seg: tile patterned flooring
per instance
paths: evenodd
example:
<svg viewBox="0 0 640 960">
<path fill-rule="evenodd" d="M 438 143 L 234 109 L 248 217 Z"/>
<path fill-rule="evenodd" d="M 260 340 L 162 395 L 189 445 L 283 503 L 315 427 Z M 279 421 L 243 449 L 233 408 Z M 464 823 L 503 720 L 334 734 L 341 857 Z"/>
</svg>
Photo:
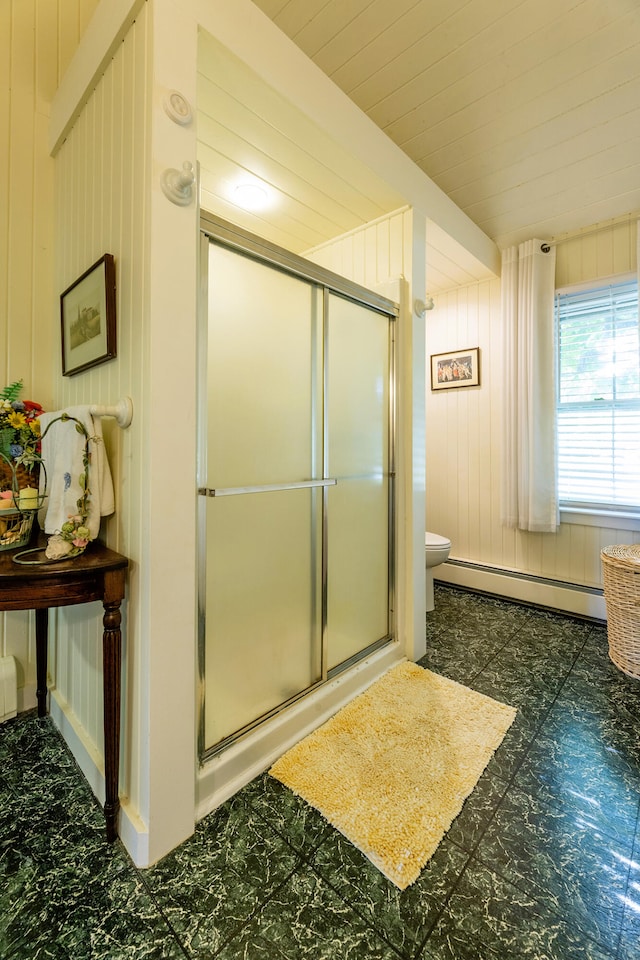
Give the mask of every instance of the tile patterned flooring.
<svg viewBox="0 0 640 960">
<path fill-rule="evenodd" d="M 199 824 L 193 837 L 149 870 L 136 870 L 119 842 L 109 847 L 104 840 L 102 814 L 51 722 L 28 714 L 0 726 L 0 956 L 6 960 L 110 960 L 148 958 L 242 960 L 530 960 L 639 960 L 640 948 L 640 682 L 625 677 L 608 661 L 606 629 L 601 625 L 437 585 L 436 611 L 428 615 L 428 654 L 421 664 L 520 709 L 516 720 L 461 813 L 417 882 L 401 893 L 337 832 L 277 782 L 264 774 Z"/>
</svg>

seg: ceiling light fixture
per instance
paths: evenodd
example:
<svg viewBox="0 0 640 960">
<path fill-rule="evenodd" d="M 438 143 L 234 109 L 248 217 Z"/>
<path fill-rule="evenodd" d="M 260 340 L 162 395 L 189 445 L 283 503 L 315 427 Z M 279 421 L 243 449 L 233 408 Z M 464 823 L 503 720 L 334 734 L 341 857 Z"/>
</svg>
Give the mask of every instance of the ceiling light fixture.
<svg viewBox="0 0 640 960">
<path fill-rule="evenodd" d="M 249 211 L 257 211 L 262 210 L 270 206 L 270 194 L 266 187 L 258 184 L 248 182 L 246 183 L 241 183 L 234 187 L 232 194 L 233 202 L 238 206 Z"/>
</svg>

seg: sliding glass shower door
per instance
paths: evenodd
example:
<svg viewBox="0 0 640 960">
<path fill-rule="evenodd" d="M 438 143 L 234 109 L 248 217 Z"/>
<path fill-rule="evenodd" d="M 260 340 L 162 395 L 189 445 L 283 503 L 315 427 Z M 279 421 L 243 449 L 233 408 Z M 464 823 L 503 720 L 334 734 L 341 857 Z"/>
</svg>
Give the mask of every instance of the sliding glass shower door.
<svg viewBox="0 0 640 960">
<path fill-rule="evenodd" d="M 359 303 L 328 293 L 326 316 L 326 390 L 328 425 L 326 449 L 326 470 L 338 483 L 328 491 L 328 515 L 330 519 L 331 549 L 328 571 L 327 610 L 328 667 L 329 673 L 353 658 L 376 638 L 385 636 L 389 628 L 389 563 L 391 547 L 390 482 L 393 470 L 390 460 L 390 353 L 389 318 Z"/>
<path fill-rule="evenodd" d="M 267 717 L 321 683 L 375 645 L 391 638 L 390 601 L 392 551 L 391 375 L 392 361 L 391 315 L 336 293 L 304 271 L 208 234 L 204 259 L 207 293 L 206 327 L 202 337 L 200 494 L 201 756 L 213 754 Z"/>
</svg>

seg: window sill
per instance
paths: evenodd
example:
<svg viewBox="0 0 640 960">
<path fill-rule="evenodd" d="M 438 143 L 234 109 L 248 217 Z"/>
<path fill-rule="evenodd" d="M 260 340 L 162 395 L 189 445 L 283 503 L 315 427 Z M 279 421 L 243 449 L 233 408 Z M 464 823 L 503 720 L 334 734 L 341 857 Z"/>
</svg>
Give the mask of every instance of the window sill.
<svg viewBox="0 0 640 960">
<path fill-rule="evenodd" d="M 566 524 L 573 524 L 619 530 L 640 531 L 640 513 L 632 513 L 628 511 L 623 511 L 576 508 L 560 506 L 560 522 Z"/>
</svg>

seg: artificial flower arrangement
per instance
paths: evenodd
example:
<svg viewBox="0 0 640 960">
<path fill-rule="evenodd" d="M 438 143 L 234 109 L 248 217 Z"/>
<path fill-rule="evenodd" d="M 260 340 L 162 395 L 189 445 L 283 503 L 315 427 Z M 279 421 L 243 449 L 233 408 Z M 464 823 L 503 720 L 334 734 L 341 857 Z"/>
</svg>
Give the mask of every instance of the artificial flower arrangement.
<svg viewBox="0 0 640 960">
<path fill-rule="evenodd" d="M 19 379 L 0 391 L 0 486 L 9 487 L 0 491 L 0 549 L 20 546 L 28 539 L 34 514 L 44 502 L 44 494 L 40 494 L 36 486 L 40 467 L 44 467 L 41 458 L 41 440 L 56 421 L 74 421 L 76 430 L 84 436 L 83 471 L 79 478 L 81 495 L 76 504 L 77 510 L 49 539 L 45 553 L 47 560 L 71 558 L 83 552 L 91 539 L 87 521 L 90 490 L 88 485 L 89 465 L 89 435 L 81 422 L 65 413 L 50 422 L 42 435 L 38 418 L 44 409 L 36 402 L 19 400 L 23 382 Z M 26 486 L 18 484 L 18 473 L 22 470 L 31 474 Z"/>
<path fill-rule="evenodd" d="M 19 399 L 24 381 L 18 380 L 4 388 L 0 393 L 0 452 L 6 459 L 21 463 L 32 469 L 39 456 L 41 440 L 39 416 L 44 410 L 37 402 Z"/>
<path fill-rule="evenodd" d="M 27 543 L 31 534 L 34 514 L 43 500 L 39 497 L 38 486 L 40 458 L 40 427 L 39 416 L 42 411 L 40 404 L 19 399 L 23 384 L 21 379 L 0 390 L 0 489 L 0 550 L 10 549 Z"/>
</svg>

